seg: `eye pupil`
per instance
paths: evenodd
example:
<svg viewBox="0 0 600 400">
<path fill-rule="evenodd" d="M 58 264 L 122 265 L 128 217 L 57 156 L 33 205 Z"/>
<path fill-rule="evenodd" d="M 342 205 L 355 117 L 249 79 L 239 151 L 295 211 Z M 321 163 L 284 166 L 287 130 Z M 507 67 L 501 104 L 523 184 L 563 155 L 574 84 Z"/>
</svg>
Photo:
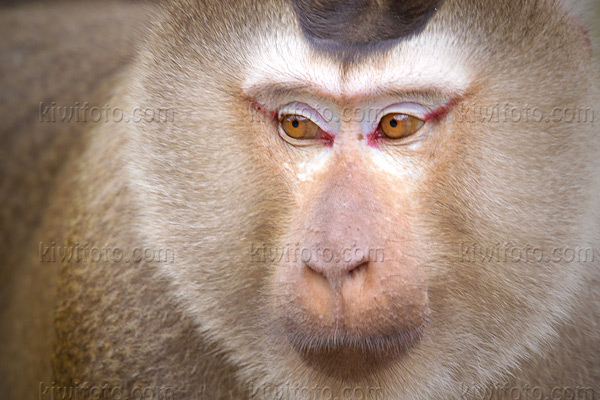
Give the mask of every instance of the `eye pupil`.
<svg viewBox="0 0 600 400">
<path fill-rule="evenodd" d="M 390 126 L 394 128 L 397 127 L 398 123 L 395 119 L 392 119 L 390 122 Z"/>
<path fill-rule="evenodd" d="M 292 122 L 292 126 L 295 128 L 298 128 L 299 126 L 299 121 L 296 119 L 295 118 Z"/>
</svg>

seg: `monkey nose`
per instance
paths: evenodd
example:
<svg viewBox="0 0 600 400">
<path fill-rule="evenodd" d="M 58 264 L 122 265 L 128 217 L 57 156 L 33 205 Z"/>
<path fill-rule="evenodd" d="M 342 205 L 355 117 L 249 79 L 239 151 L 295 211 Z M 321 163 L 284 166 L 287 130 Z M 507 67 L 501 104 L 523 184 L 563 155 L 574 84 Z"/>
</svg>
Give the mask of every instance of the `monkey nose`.
<svg viewBox="0 0 600 400">
<path fill-rule="evenodd" d="M 348 313 L 352 313 L 352 310 L 371 308 L 373 299 L 381 290 L 380 283 L 375 269 L 370 261 L 365 257 L 344 257 L 342 252 L 334 251 L 331 259 L 308 260 L 303 262 L 300 285 L 309 309 L 334 318 L 343 318 L 340 314 L 344 309 L 344 319 L 348 318 Z"/>
<path fill-rule="evenodd" d="M 361 286 L 368 271 L 369 262 L 364 259 L 346 261 L 323 261 L 319 262 L 311 261 L 304 262 L 304 267 L 306 270 L 305 278 L 309 280 L 317 281 L 319 286 L 324 287 L 335 292 L 339 292 L 345 285 L 351 284 Z"/>
<path fill-rule="evenodd" d="M 351 249 L 358 248 L 356 257 L 344 257 L 343 247 L 334 246 L 333 257 L 325 257 L 297 260 L 291 264 L 291 269 L 281 268 L 279 272 L 286 299 L 283 304 L 293 304 L 297 306 L 287 308 L 290 320 L 298 324 L 298 329 L 304 329 L 308 334 L 316 337 L 327 338 L 340 334 L 338 330 L 342 329 L 345 335 L 356 338 L 379 337 L 391 335 L 412 329 L 421 325 L 426 315 L 428 306 L 427 294 L 416 267 L 398 251 L 389 250 L 396 256 L 384 257 L 376 257 L 374 252 L 368 251 L 369 245 L 362 245 L 358 243 Z M 318 245 L 308 246 L 315 254 L 323 242 L 319 240 Z M 337 243 L 327 239 L 326 244 Z"/>
</svg>

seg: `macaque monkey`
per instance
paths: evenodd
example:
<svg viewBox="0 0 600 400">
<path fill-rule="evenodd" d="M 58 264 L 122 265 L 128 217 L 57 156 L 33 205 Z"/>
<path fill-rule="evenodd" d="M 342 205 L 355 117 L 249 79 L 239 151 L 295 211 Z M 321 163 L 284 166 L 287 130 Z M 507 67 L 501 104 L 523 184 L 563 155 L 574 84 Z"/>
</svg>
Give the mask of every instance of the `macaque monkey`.
<svg viewBox="0 0 600 400">
<path fill-rule="evenodd" d="M 12 5 L 0 11 L 1 112 L 0 196 L 2 200 L 0 397 L 4 399 L 367 399 L 419 400 L 480 399 L 599 399 L 600 393 L 600 139 L 598 124 L 600 97 L 598 6 L 597 1 L 539 0 L 179 0 L 163 3 L 91 2 Z"/>
</svg>

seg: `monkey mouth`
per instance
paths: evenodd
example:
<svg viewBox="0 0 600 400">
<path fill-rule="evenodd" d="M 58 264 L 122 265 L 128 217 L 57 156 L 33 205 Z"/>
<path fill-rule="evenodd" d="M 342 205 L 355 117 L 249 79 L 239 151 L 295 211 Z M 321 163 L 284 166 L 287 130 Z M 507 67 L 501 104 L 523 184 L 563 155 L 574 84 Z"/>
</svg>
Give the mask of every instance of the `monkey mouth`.
<svg viewBox="0 0 600 400">
<path fill-rule="evenodd" d="M 420 342 L 425 332 L 425 326 L 421 325 L 410 329 L 406 329 L 388 334 L 374 335 L 370 336 L 350 334 L 341 334 L 322 337 L 310 336 L 296 332 L 288 334 L 288 340 L 296 352 L 309 367 L 326 374 L 331 377 L 338 379 L 360 380 L 384 368 L 408 355 L 412 348 Z"/>
<path fill-rule="evenodd" d="M 342 350 L 359 351 L 371 353 L 377 353 L 409 349 L 422 338 L 424 331 L 424 324 L 410 329 L 406 329 L 387 334 L 366 335 L 350 334 L 335 334 L 323 337 L 315 336 L 311 336 L 295 333 L 288 335 L 288 339 L 293 346 L 303 352 L 320 351 L 329 351 Z"/>
<path fill-rule="evenodd" d="M 422 339 L 429 316 L 429 306 L 427 290 L 416 273 L 412 274 L 408 263 L 397 263 L 386 267 L 376 263 L 364 264 L 350 271 L 334 269 L 341 277 L 339 282 L 330 276 L 326 278 L 323 266 L 295 265 L 291 268 L 279 268 L 275 281 L 278 289 L 273 297 L 273 326 L 282 333 L 281 338 L 285 339 L 306 365 L 332 377 L 344 379 L 361 379 L 391 363 L 402 362 Z"/>
</svg>

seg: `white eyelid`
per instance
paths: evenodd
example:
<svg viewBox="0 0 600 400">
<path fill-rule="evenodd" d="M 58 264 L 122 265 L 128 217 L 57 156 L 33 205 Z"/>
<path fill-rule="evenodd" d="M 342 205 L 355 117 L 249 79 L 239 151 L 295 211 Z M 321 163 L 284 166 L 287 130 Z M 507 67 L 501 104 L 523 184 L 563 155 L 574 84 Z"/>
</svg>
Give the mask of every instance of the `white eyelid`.
<svg viewBox="0 0 600 400">
<path fill-rule="evenodd" d="M 400 113 L 410 115 L 420 119 L 425 120 L 425 116 L 431 111 L 426 107 L 416 103 L 407 102 L 403 102 L 390 105 L 378 111 L 374 120 L 375 121 L 370 121 L 370 125 L 367 129 L 367 131 L 371 131 L 375 129 L 379 124 L 382 118 L 386 115 L 392 113 Z"/>
<path fill-rule="evenodd" d="M 332 132 L 332 128 L 321 114 L 313 108 L 306 104 L 297 102 L 293 102 L 295 103 L 290 103 L 280 108 L 278 112 L 278 117 L 280 120 L 283 115 L 293 114 L 296 115 L 300 115 L 310 120 L 319 126 L 323 131 L 328 132 Z"/>
<path fill-rule="evenodd" d="M 380 112 L 379 119 L 380 119 L 387 114 L 394 113 L 400 113 L 410 115 L 420 119 L 425 119 L 425 117 L 430 111 L 429 109 L 423 106 L 416 103 L 400 103 L 389 106 L 385 108 Z"/>
</svg>

